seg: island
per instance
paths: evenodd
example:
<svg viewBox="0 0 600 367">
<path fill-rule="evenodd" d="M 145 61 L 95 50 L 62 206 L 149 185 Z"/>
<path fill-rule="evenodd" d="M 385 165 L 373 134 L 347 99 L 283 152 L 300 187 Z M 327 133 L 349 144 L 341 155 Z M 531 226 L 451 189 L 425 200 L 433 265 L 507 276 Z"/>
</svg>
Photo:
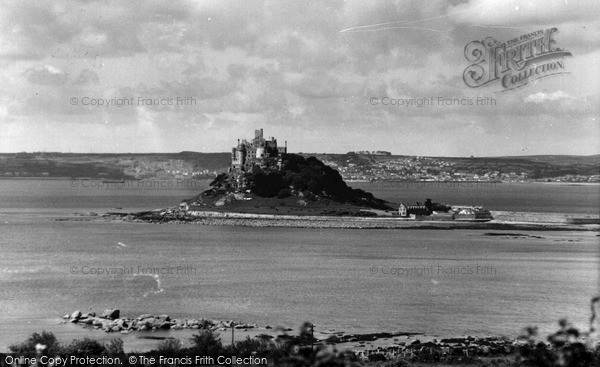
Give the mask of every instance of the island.
<svg viewBox="0 0 600 367">
<path fill-rule="evenodd" d="M 219 174 L 210 184 L 210 188 L 191 198 L 183 200 L 178 206 L 135 213 L 109 213 L 104 216 L 133 221 L 160 223 L 171 222 L 213 225 L 230 225 L 280 227 L 339 228 L 410 228 L 439 229 L 458 228 L 556 230 L 596 230 L 595 221 L 584 223 L 546 223 L 538 221 L 530 221 L 521 216 L 519 221 L 495 221 L 490 211 L 480 206 L 465 206 L 441 204 L 428 199 L 421 203 L 410 204 L 404 203 L 396 204 L 378 198 L 366 191 L 349 187 L 339 172 L 315 157 L 306 157 L 288 152 L 287 141 L 282 148 L 274 137 L 265 138 L 260 128 L 251 140 L 239 139 L 236 146 L 231 149 L 230 165 L 227 171 Z"/>
</svg>

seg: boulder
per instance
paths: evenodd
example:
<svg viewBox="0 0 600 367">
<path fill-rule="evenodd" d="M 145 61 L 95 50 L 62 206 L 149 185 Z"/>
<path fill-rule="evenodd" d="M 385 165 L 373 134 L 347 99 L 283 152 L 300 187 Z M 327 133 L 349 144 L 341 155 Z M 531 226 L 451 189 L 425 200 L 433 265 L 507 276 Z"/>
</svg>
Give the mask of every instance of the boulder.
<svg viewBox="0 0 600 367">
<path fill-rule="evenodd" d="M 101 317 L 114 320 L 114 319 L 118 319 L 120 315 L 120 310 L 118 309 L 108 309 L 104 310 L 101 316 Z"/>
<path fill-rule="evenodd" d="M 65 314 L 63 317 L 63 319 L 69 319 L 70 317 L 70 315 L 69 314 Z"/>
<path fill-rule="evenodd" d="M 151 317 L 152 318 L 147 318 L 140 321 L 140 324 L 148 326 L 150 328 L 151 328 L 158 324 L 159 322 L 160 321 L 155 318 Z"/>
<path fill-rule="evenodd" d="M 93 324 L 94 318 L 88 317 L 84 318 L 82 318 L 78 320 L 79 323 L 86 324 L 90 325 Z"/>
<path fill-rule="evenodd" d="M 71 319 L 75 319 L 75 320 L 79 319 L 82 315 L 81 311 L 77 310 L 72 313 L 70 317 Z"/>
</svg>

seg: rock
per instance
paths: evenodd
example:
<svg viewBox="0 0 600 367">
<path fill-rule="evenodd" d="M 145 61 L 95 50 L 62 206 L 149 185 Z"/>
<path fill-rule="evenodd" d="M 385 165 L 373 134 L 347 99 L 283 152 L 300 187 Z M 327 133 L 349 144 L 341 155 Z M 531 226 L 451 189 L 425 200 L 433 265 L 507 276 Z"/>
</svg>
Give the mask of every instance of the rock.
<svg viewBox="0 0 600 367">
<path fill-rule="evenodd" d="M 74 311 L 71 315 L 70 318 L 73 319 L 79 319 L 82 315 L 81 311 L 77 310 L 78 311 Z"/>
<path fill-rule="evenodd" d="M 101 317 L 114 320 L 114 319 L 118 319 L 120 315 L 120 310 L 118 309 L 108 309 L 104 310 L 101 316 Z"/>
<path fill-rule="evenodd" d="M 270 330 L 268 329 L 272 329 L 272 327 L 268 325 L 264 327 L 266 328 L 264 329 Z"/>
<path fill-rule="evenodd" d="M 170 329 L 171 327 L 171 323 L 167 321 L 160 323 L 158 327 L 160 329 Z"/>
<path fill-rule="evenodd" d="M 145 331 L 149 329 L 147 325 L 146 324 L 142 324 L 144 325 L 139 326 L 137 330 L 141 331 Z"/>
<path fill-rule="evenodd" d="M 170 321 L 170 316 L 165 314 L 161 315 L 158 318 L 162 321 Z"/>
<path fill-rule="evenodd" d="M 146 318 L 151 318 L 154 316 L 149 314 L 148 314 L 144 314 L 139 316 L 136 318 L 139 320 L 148 319 Z"/>
<path fill-rule="evenodd" d="M 65 314 L 63 317 L 63 319 L 69 319 L 70 317 L 70 315 L 69 314 Z"/>
<path fill-rule="evenodd" d="M 94 319 L 89 317 L 85 318 L 83 318 L 78 320 L 79 323 L 86 324 L 90 325 L 93 324 Z"/>
<path fill-rule="evenodd" d="M 140 321 L 140 324 L 148 326 L 150 328 L 154 327 L 159 322 L 156 318 L 150 317 L 152 318 L 147 318 Z"/>
</svg>

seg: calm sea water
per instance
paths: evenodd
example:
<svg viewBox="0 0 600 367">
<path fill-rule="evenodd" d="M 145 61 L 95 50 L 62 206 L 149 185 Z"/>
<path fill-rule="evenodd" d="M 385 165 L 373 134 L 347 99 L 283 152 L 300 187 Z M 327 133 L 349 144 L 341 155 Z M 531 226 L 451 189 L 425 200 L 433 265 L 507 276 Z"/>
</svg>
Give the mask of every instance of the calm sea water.
<svg viewBox="0 0 600 367">
<path fill-rule="evenodd" d="M 59 217 L 93 211 L 139 210 L 173 205 L 201 191 L 207 182 L 134 186 L 104 189 L 82 187 L 82 181 L 54 180 L 0 180 L 0 331 L 0 351 L 36 331 L 49 330 L 66 339 L 85 336 L 104 337 L 104 333 L 85 330 L 73 325 L 58 325 L 59 317 L 76 309 L 100 311 L 108 307 L 119 307 L 124 315 L 133 316 L 144 313 L 166 313 L 173 316 L 230 319 L 273 326 L 282 325 L 296 328 L 304 321 L 313 321 L 319 331 L 336 330 L 350 332 L 401 331 L 420 332 L 430 335 L 516 335 L 527 325 L 537 325 L 543 333 L 553 331 L 559 318 L 567 317 L 581 327 L 587 325 L 590 298 L 598 293 L 600 249 L 597 232 L 526 232 L 536 237 L 517 238 L 485 236 L 486 231 L 398 230 L 334 230 L 228 227 L 165 224 L 159 225 L 96 221 L 55 221 Z M 430 197 L 439 201 L 483 204 L 493 210 L 587 213 L 598 213 L 598 186 L 545 185 L 505 185 L 495 187 L 459 190 L 412 188 L 370 188 L 376 195 L 395 201 L 415 201 Z M 100 275 L 88 274 L 99 268 L 127 269 L 123 274 Z M 368 189 L 370 184 L 354 183 L 355 187 Z M 129 343 L 137 336 L 129 335 L 122 337 Z M 147 268 L 167 269 L 157 274 Z"/>
</svg>

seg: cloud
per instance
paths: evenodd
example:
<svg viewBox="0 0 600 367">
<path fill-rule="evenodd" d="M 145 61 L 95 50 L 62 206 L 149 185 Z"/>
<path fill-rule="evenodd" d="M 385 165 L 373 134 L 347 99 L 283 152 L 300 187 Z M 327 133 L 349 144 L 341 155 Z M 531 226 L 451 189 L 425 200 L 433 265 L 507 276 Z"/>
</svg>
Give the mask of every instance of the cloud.
<svg viewBox="0 0 600 367">
<path fill-rule="evenodd" d="M 528 103 L 534 103 L 538 104 L 543 103 L 548 101 L 551 102 L 567 99 L 572 99 L 573 97 L 566 93 L 562 91 L 555 91 L 557 92 L 548 93 L 540 92 L 533 94 L 528 95 L 523 102 Z"/>
<path fill-rule="evenodd" d="M 24 74 L 29 82 L 34 84 L 45 85 L 59 85 L 63 84 L 67 81 L 68 77 L 66 73 L 55 67 L 50 65 L 46 65 L 40 68 L 32 68 L 27 70 Z"/>
<path fill-rule="evenodd" d="M 600 2 L 593 0 L 545 1 L 537 0 L 524 2 L 519 0 L 507 0 L 503 1 L 489 0 L 472 0 L 450 8 L 449 14 L 455 19 L 462 22 L 490 26 L 506 27 L 511 26 L 527 26 L 533 24 L 540 24 L 591 21 L 597 20 L 600 13 Z"/>
<path fill-rule="evenodd" d="M 50 3 L 7 1 L 0 14 L 0 100 L 3 106 L 0 119 L 25 126 L 50 122 L 59 130 L 76 125 L 96 132 L 98 147 L 113 134 L 115 125 L 128 137 L 151 125 L 154 133 L 146 136 L 145 146 L 173 151 L 181 150 L 177 142 L 189 142 L 192 149 L 195 133 L 206 150 L 222 150 L 223 134 L 249 130 L 262 126 L 278 135 L 297 136 L 304 151 L 319 151 L 326 144 L 332 144 L 331 151 L 374 150 L 380 140 L 387 150 L 399 149 L 395 141 L 401 139 L 406 150 L 430 149 L 421 143 L 432 136 L 443 142 L 435 146 L 449 154 L 469 144 L 471 131 L 481 140 L 476 149 L 483 150 L 505 136 L 518 140 L 534 131 L 518 124 L 531 123 L 538 127 L 552 117 L 554 124 L 564 124 L 545 133 L 547 139 L 562 137 L 566 127 L 589 126 L 598 112 L 599 87 L 597 60 L 600 54 L 600 18 L 598 2 L 570 0 L 566 2 L 462 0 L 445 1 L 385 0 L 374 2 L 331 0 L 304 2 L 294 0 L 152 1 L 58 1 Z M 574 53 L 566 62 L 569 74 L 544 79 L 509 93 L 496 94 L 500 87 L 468 88 L 461 77 L 468 64 L 463 51 L 466 43 L 486 37 L 507 40 L 528 32 L 558 26 L 557 45 Z M 497 98 L 497 105 L 406 108 L 365 105 L 370 98 Z M 194 98 L 198 103 L 192 107 L 158 106 L 101 108 L 69 104 L 70 97 L 99 98 Z M 590 137 L 579 136 L 568 139 L 571 144 Z M 17 146 L 21 139 L 17 136 L 11 146 Z M 345 139 L 329 139 L 341 134 Z M 123 143 L 127 138 L 113 138 Z"/>
</svg>

